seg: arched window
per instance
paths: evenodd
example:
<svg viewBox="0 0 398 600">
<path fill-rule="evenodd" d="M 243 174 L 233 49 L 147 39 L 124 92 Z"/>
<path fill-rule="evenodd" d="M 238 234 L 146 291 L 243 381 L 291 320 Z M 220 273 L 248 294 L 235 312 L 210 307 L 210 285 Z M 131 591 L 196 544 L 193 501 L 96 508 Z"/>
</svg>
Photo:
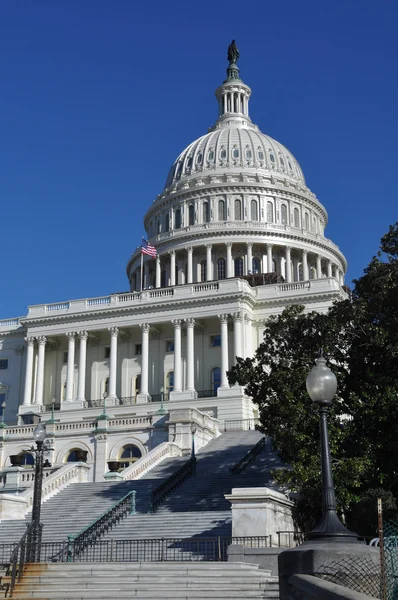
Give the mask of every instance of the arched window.
<svg viewBox="0 0 398 600">
<path fill-rule="evenodd" d="M 70 450 L 66 458 L 65 462 L 86 462 L 87 452 L 83 450 L 78 448 L 73 448 L 75 449 Z"/>
<path fill-rule="evenodd" d="M 176 178 L 178 181 L 181 177 L 182 172 L 183 164 L 181 161 L 180 163 L 178 163 L 176 170 Z"/>
<path fill-rule="evenodd" d="M 209 162 L 213 162 L 214 160 L 214 152 L 211 148 L 208 153 L 208 160 Z"/>
<path fill-rule="evenodd" d="M 287 216 L 287 208 L 285 204 L 282 204 L 281 207 L 281 222 L 286 225 L 288 221 Z"/>
<path fill-rule="evenodd" d="M 309 230 L 309 217 L 308 213 L 305 213 L 304 226 L 305 229 L 308 230 Z"/>
<path fill-rule="evenodd" d="M 227 152 L 225 148 L 223 146 L 220 151 L 220 158 L 221 160 L 225 160 L 227 157 Z"/>
<path fill-rule="evenodd" d="M 271 163 L 275 163 L 275 157 L 273 153 L 269 153 L 271 154 L 269 155 Z"/>
<path fill-rule="evenodd" d="M 255 274 L 260 273 L 261 271 L 261 267 L 259 258 L 253 257 L 252 262 L 252 273 Z"/>
<path fill-rule="evenodd" d="M 175 229 L 177 229 L 181 228 L 181 210 L 179 209 L 177 209 L 175 213 Z"/>
<path fill-rule="evenodd" d="M 137 374 L 133 380 L 133 397 L 135 400 L 138 393 L 139 395 L 141 388 L 141 374 Z"/>
<path fill-rule="evenodd" d="M 197 155 L 196 159 L 196 163 L 199 165 L 202 164 L 203 156 L 201 152 L 200 151 Z"/>
<path fill-rule="evenodd" d="M 251 203 L 251 220 L 254 221 L 258 221 L 258 204 L 256 200 L 252 200 Z"/>
<path fill-rule="evenodd" d="M 314 267 L 310 267 L 310 279 L 316 279 L 316 269 Z"/>
<path fill-rule="evenodd" d="M 279 159 L 280 157 L 280 162 L 282 166 L 285 166 L 284 160 L 280 155 Z"/>
<path fill-rule="evenodd" d="M 166 392 L 167 394 L 174 390 L 174 371 L 169 371 L 166 376 Z"/>
<path fill-rule="evenodd" d="M 217 391 L 221 384 L 221 371 L 220 367 L 216 367 L 212 369 L 211 374 L 211 386 L 212 392 L 215 396 L 217 395 Z"/>
<path fill-rule="evenodd" d="M 204 202 L 203 205 L 203 222 L 206 223 L 210 221 L 210 211 L 209 202 Z"/>
<path fill-rule="evenodd" d="M 137 446 L 131 444 L 124 446 L 121 450 L 118 459 L 120 461 L 122 468 L 126 468 L 141 458 L 142 454 L 141 450 Z"/>
<path fill-rule="evenodd" d="M 260 148 L 258 151 L 258 160 L 263 161 L 264 161 L 264 154 L 262 150 Z"/>
<path fill-rule="evenodd" d="M 239 257 L 235 259 L 234 264 L 234 269 L 235 277 L 239 277 L 243 276 L 243 258 L 241 257 Z"/>
<path fill-rule="evenodd" d="M 201 282 L 205 282 L 207 277 L 207 262 L 206 260 L 202 260 L 200 264 L 201 276 Z"/>
<path fill-rule="evenodd" d="M 169 232 L 170 228 L 170 215 L 168 214 L 166 214 L 165 221 L 165 232 Z"/>
<path fill-rule="evenodd" d="M 298 208 L 295 208 L 294 211 L 294 226 L 298 228 L 299 226 L 299 212 Z"/>
<path fill-rule="evenodd" d="M 34 464 L 34 459 L 33 455 L 28 452 L 22 452 L 17 455 L 21 457 L 21 466 L 33 466 Z"/>
<path fill-rule="evenodd" d="M 102 397 L 104 394 L 108 395 L 109 393 L 109 377 L 107 377 L 103 382 L 102 386 L 103 390 L 102 393 Z"/>
<path fill-rule="evenodd" d="M 194 225 L 195 221 L 195 212 L 194 205 L 189 205 L 188 212 L 189 222 L 189 226 Z"/>
<path fill-rule="evenodd" d="M 218 260 L 217 267 L 217 276 L 219 280 L 224 279 L 225 279 L 225 260 L 226 259 L 222 258 Z"/>
<path fill-rule="evenodd" d="M 186 164 L 186 168 L 187 170 L 191 168 L 192 166 L 192 156 L 188 157 Z"/>
<path fill-rule="evenodd" d="M 251 160 L 252 158 L 252 150 L 250 148 L 246 148 L 245 152 L 245 156 L 246 160 Z"/>
<path fill-rule="evenodd" d="M 239 157 L 239 150 L 238 148 L 234 148 L 232 152 L 232 156 L 234 159 L 238 159 Z"/>
<path fill-rule="evenodd" d="M 225 217 L 225 204 L 224 200 L 219 200 L 218 205 L 218 219 L 219 221 L 223 221 L 226 220 Z"/>
<path fill-rule="evenodd" d="M 242 220 L 242 212 L 241 201 L 238 199 L 236 199 L 234 205 L 234 216 L 235 220 Z"/>
<path fill-rule="evenodd" d="M 273 223 L 274 220 L 273 215 L 273 206 L 272 202 L 268 201 L 267 204 L 267 222 L 269 223 Z"/>
</svg>

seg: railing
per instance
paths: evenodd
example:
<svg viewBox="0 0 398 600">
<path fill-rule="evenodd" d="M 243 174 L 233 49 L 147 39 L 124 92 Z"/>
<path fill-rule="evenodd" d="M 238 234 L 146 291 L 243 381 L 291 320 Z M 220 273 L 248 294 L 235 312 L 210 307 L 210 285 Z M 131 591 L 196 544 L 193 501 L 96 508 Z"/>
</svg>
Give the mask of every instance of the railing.
<svg viewBox="0 0 398 600">
<path fill-rule="evenodd" d="M 165 480 L 162 484 L 152 491 L 152 494 L 148 512 L 152 513 L 156 511 L 157 507 L 179 486 L 189 478 L 195 474 L 196 470 L 196 457 L 193 456 L 174 473 Z"/>
<path fill-rule="evenodd" d="M 61 302 L 63 303 L 47 304 L 46 307 L 46 312 L 50 312 L 62 310 L 69 310 L 70 306 L 70 303 L 68 302 Z"/>
<path fill-rule="evenodd" d="M 52 408 L 54 408 L 54 411 L 57 411 L 61 409 L 61 403 L 54 403 L 54 405 L 52 404 L 46 404 L 44 407 L 46 412 L 47 411 L 52 411 Z"/>
<path fill-rule="evenodd" d="M 7 587 L 5 596 L 11 597 L 15 586 L 15 583 L 21 580 L 26 562 L 29 562 L 30 558 L 31 543 L 33 531 L 33 524 L 31 523 L 27 528 L 21 539 L 14 548 L 9 559 L 9 564 L 6 572 L 6 576 L 10 577 L 10 582 Z M 38 557 L 40 561 L 40 552 L 38 552 Z M 41 544 L 41 540 L 39 540 L 39 549 Z"/>
<path fill-rule="evenodd" d="M 252 418 L 253 419 L 233 420 L 224 420 L 224 432 L 230 431 L 253 430 L 255 430 L 258 423 L 258 419 Z"/>
<path fill-rule="evenodd" d="M 163 401 L 165 402 L 169 401 L 169 393 L 161 393 L 157 394 L 152 394 L 151 397 L 150 402 L 161 402 L 162 400 L 162 395 L 163 397 Z"/>
<path fill-rule="evenodd" d="M 0 320 L 0 327 L 7 327 L 18 326 L 20 325 L 20 321 L 19 318 L 12 318 L 14 319 L 10 319 Z"/>
<path fill-rule="evenodd" d="M 137 398 L 136 396 L 130 396 L 128 397 L 123 397 L 119 398 L 119 404 L 122 405 L 132 405 L 136 404 Z"/>
<path fill-rule="evenodd" d="M 42 543 L 40 557 L 41 562 L 145 562 L 190 561 L 228 561 L 228 547 L 232 545 L 241 545 L 253 548 L 262 548 L 270 546 L 270 536 L 244 537 L 231 537 L 225 536 L 199 537 L 191 538 L 169 538 L 121 540 L 105 540 L 95 541 L 89 545 L 81 552 L 74 552 L 70 544 L 66 541 L 62 542 Z"/>
<path fill-rule="evenodd" d="M 105 305 L 109 305 L 111 301 L 110 296 L 106 296 L 108 297 L 100 297 L 89 299 L 86 300 L 86 305 L 87 307 Z"/>
<path fill-rule="evenodd" d="M 147 454 L 142 457 L 130 466 L 123 470 L 120 474 L 124 480 L 129 480 L 138 479 L 144 476 L 149 471 L 168 457 L 178 457 L 182 455 L 182 449 L 172 442 L 163 442 L 157 446 Z"/>
<path fill-rule="evenodd" d="M 278 547 L 289 547 L 289 548 L 298 546 L 304 543 L 305 539 L 305 536 L 303 532 L 288 530 L 290 531 L 280 531 L 276 532 L 278 539 Z"/>
<path fill-rule="evenodd" d="M 242 473 L 245 469 L 264 448 L 266 443 L 266 437 L 262 437 L 257 443 L 254 447 L 249 450 L 241 460 L 237 462 L 234 466 L 229 469 L 232 474 L 238 474 Z"/>
<path fill-rule="evenodd" d="M 211 389 L 207 390 L 201 390 L 197 391 L 197 398 L 217 397 L 217 390 Z"/>
<path fill-rule="evenodd" d="M 74 562 L 80 556 L 102 536 L 115 526 L 124 518 L 128 515 L 136 514 L 136 491 L 134 490 L 128 493 L 122 498 L 115 503 L 112 507 L 75 535 L 69 535 L 68 540 L 66 558 L 67 562 Z M 52 560 L 55 561 L 61 560 L 59 556 L 55 555 Z"/>
</svg>

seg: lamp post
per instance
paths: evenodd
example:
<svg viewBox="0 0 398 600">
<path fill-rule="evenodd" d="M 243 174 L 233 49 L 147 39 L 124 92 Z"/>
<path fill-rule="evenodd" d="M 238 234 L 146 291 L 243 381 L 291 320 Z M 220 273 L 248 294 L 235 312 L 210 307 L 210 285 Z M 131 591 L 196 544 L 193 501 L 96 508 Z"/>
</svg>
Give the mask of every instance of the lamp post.
<svg viewBox="0 0 398 600">
<path fill-rule="evenodd" d="M 161 405 L 157 413 L 158 414 L 166 414 L 167 411 L 164 408 L 164 387 L 162 386 L 161 385 L 160 392 Z"/>
<path fill-rule="evenodd" d="M 40 562 L 41 539 L 42 529 L 42 524 L 40 523 L 41 505 L 43 470 L 43 458 L 44 452 L 48 449 L 44 445 L 44 441 L 46 437 L 46 430 L 44 424 L 40 423 L 34 428 L 33 437 L 37 447 L 30 450 L 35 453 L 35 475 L 31 527 L 30 542 L 28 550 L 28 557 L 30 562 Z"/>
<path fill-rule="evenodd" d="M 319 406 L 320 426 L 322 470 L 322 515 L 320 521 L 310 533 L 306 535 L 307 540 L 315 541 L 344 542 L 356 542 L 358 538 L 357 534 L 348 530 L 341 522 L 338 517 L 332 472 L 327 421 L 328 413 L 337 389 L 337 378 L 326 364 L 326 360 L 321 354 L 316 360 L 315 365 L 307 376 L 306 383 L 307 391 L 312 401 Z"/>
<path fill-rule="evenodd" d="M 192 466 L 192 472 L 195 473 L 196 469 L 196 464 L 195 445 L 195 434 L 197 430 L 197 427 L 195 423 L 191 423 L 192 444 L 191 454 Z"/>
</svg>

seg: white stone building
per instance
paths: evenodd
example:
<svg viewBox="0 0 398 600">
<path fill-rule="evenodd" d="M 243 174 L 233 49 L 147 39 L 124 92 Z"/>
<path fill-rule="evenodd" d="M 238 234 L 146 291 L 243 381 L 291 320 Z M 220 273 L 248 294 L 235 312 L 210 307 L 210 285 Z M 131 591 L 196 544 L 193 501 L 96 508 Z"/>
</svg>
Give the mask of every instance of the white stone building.
<svg viewBox="0 0 398 600">
<path fill-rule="evenodd" d="M 162 435 L 154 427 L 163 398 L 169 414 L 200 414 L 180 410 L 193 407 L 222 421 L 251 419 L 256 409 L 239 386 L 229 388 L 226 373 L 237 356 L 251 356 L 261 341 L 265 320 L 291 303 L 303 304 L 310 310 L 324 311 L 335 300 L 346 296 L 342 287 L 347 264 L 342 252 L 324 234 L 328 219 L 326 210 L 307 185 L 297 160 L 283 145 L 262 133 L 249 117 L 250 88 L 240 80 L 235 62 L 227 68 L 227 79 L 216 91 L 219 118 L 209 132 L 189 145 L 173 163 L 164 189 L 147 210 L 144 222 L 150 244 L 157 248 L 157 258 L 144 257 L 141 282 L 141 246 L 127 262 L 128 292 L 29 307 L 26 316 L 0 321 L 0 404 L 6 400 L 0 457 L 2 467 L 9 465 L 9 456 L 25 451 L 31 432 L 30 423 L 50 419 L 52 402 L 55 408 L 52 462 L 58 464 L 74 460 L 76 450 L 87 450 L 93 476 L 99 480 L 107 469 L 106 460 L 134 460 L 171 435 L 170 429 Z M 105 397 L 108 414 L 106 444 L 98 451 L 101 412 Z"/>
</svg>

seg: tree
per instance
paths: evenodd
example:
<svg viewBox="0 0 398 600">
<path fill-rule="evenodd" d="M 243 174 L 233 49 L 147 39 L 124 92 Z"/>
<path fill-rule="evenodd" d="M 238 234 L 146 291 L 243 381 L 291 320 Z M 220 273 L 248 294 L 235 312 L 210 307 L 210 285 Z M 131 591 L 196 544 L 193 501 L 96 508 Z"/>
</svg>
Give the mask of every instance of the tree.
<svg viewBox="0 0 398 600">
<path fill-rule="evenodd" d="M 261 430 L 271 437 L 287 467 L 276 472 L 274 477 L 282 486 L 296 493 L 298 498 L 295 511 L 296 522 L 304 530 L 310 529 L 320 515 L 321 480 L 318 414 L 306 391 L 305 380 L 321 347 L 339 381 L 338 392 L 330 412 L 329 428 L 334 479 L 339 510 L 346 520 L 358 527 L 354 508 L 369 506 L 372 490 L 379 489 L 389 492 L 391 515 L 397 506 L 398 490 L 397 463 L 398 443 L 398 222 L 382 238 L 379 251 L 359 279 L 354 281 L 352 296 L 333 305 L 326 314 L 305 311 L 304 306 L 290 306 L 280 315 L 269 318 L 265 324 L 264 339 L 253 358 L 239 359 L 228 375 L 230 383 L 240 383 L 259 407 Z M 363 520 L 359 534 L 374 535 L 373 515 Z"/>
</svg>

